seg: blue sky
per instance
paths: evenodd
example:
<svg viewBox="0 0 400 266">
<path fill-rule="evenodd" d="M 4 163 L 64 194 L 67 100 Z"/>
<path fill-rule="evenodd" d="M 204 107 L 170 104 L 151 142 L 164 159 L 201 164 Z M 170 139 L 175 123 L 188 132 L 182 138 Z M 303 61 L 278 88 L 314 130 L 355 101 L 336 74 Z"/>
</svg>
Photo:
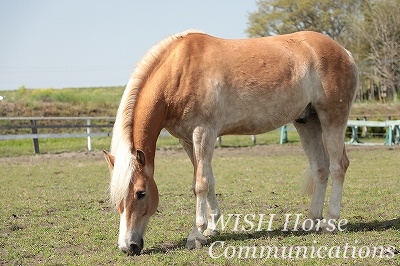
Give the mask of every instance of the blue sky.
<svg viewBox="0 0 400 266">
<path fill-rule="evenodd" d="M 198 29 L 219 37 L 228 38 L 245 38 L 248 19 L 248 13 L 256 11 L 256 0 L 250 0 L 136 0 L 132 1 L 113 0 L 0 0 L 0 90 L 18 89 L 21 85 L 27 88 L 53 88 L 125 85 L 136 63 L 150 47 L 165 37 L 169 35 L 189 29 Z"/>
</svg>

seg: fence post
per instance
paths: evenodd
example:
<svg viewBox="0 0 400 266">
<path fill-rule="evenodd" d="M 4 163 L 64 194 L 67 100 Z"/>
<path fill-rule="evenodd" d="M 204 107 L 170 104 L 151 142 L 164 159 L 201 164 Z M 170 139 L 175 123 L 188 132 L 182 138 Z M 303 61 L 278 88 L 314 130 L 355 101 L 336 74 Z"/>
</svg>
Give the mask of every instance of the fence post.
<svg viewBox="0 0 400 266">
<path fill-rule="evenodd" d="M 286 143 L 288 142 L 287 131 L 287 126 L 285 125 L 281 127 L 280 142 L 280 144 Z"/>
<path fill-rule="evenodd" d="M 387 146 L 391 147 L 393 142 L 392 126 L 389 125 L 387 128 L 387 130 L 384 144 L 389 145 Z"/>
<path fill-rule="evenodd" d="M 400 138 L 400 125 L 397 125 L 394 127 L 395 131 L 395 144 L 399 144 Z"/>
<path fill-rule="evenodd" d="M 33 137 L 34 150 L 35 154 L 39 154 L 40 153 L 39 146 L 38 138 L 37 137 Z M 34 119 L 30 120 L 31 126 L 32 135 L 33 134 L 37 134 L 36 120 L 32 120 Z"/>
<path fill-rule="evenodd" d="M 88 147 L 88 151 L 91 151 L 92 150 L 91 141 L 91 135 L 90 137 L 91 131 L 91 120 L 89 119 L 87 119 L 87 137 Z"/>
<path fill-rule="evenodd" d="M 352 135 L 351 139 L 349 143 L 354 143 L 354 142 L 358 143 L 362 143 L 358 137 L 358 126 L 353 126 L 351 127 L 352 131 Z"/>
<path fill-rule="evenodd" d="M 361 138 L 369 138 L 369 135 L 368 130 L 366 126 L 364 126 L 362 127 Z M 367 121 L 367 118 L 364 116 L 363 120 L 366 121 Z"/>
</svg>

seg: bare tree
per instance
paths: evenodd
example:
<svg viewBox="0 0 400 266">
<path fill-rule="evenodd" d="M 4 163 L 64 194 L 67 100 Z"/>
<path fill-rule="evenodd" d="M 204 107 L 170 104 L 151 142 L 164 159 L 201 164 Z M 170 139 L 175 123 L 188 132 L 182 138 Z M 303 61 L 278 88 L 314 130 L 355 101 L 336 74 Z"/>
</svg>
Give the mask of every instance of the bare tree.
<svg viewBox="0 0 400 266">
<path fill-rule="evenodd" d="M 370 46 L 369 52 L 366 58 L 371 61 L 371 75 L 374 81 L 380 84 L 378 93 L 381 101 L 386 102 L 389 89 L 393 97 L 393 101 L 397 102 L 397 95 L 400 83 L 400 0 L 384 0 L 374 2 L 366 1 L 367 11 L 364 23 L 360 28 L 364 38 Z"/>
<path fill-rule="evenodd" d="M 257 0 L 258 10 L 249 14 L 247 33 L 251 37 L 267 36 L 288 33 L 303 30 L 312 30 L 321 32 L 335 39 L 352 52 L 359 65 L 361 80 L 358 99 L 364 99 L 373 100 L 377 97 L 384 103 L 390 95 L 395 103 L 397 101 L 400 88 L 400 0 L 300 0 L 296 1 L 286 0 Z"/>
</svg>

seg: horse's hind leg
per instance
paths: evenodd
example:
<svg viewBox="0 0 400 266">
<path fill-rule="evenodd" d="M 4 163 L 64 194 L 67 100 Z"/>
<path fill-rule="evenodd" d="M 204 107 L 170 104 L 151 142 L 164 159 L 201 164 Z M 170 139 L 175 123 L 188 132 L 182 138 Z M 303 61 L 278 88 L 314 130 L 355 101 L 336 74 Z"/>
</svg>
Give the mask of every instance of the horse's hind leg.
<svg viewBox="0 0 400 266">
<path fill-rule="evenodd" d="M 331 174 L 332 182 L 332 189 L 329 201 L 328 209 L 326 217 L 327 221 L 331 220 L 335 220 L 339 219 L 340 215 L 341 202 L 342 198 L 343 185 L 346 172 L 349 165 L 349 161 L 345 149 L 344 138 L 344 134 L 346 127 L 346 121 L 341 124 L 328 123 L 322 124 L 324 141 L 327 153 L 329 157 L 329 169 Z"/>
<path fill-rule="evenodd" d="M 306 172 L 307 192 L 312 194 L 312 195 L 308 218 L 314 220 L 323 218 L 323 209 L 325 198 L 328 177 L 329 175 L 329 160 L 324 148 L 322 137 L 322 130 L 320 122 L 317 115 L 314 113 L 307 116 L 307 123 L 295 122 L 294 124 L 299 134 L 303 148 L 309 160 L 309 170 Z M 313 224 L 307 224 L 306 227 L 311 227 Z"/>
</svg>

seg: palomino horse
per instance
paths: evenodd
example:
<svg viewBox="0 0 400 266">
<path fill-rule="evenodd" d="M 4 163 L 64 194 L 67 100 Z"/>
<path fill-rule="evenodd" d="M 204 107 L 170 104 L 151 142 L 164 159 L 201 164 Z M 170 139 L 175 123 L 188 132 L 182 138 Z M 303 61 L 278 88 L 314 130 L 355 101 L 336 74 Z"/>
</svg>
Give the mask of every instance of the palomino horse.
<svg viewBox="0 0 400 266">
<path fill-rule="evenodd" d="M 216 222 L 220 214 L 214 188 L 214 178 L 211 164 L 216 137 L 227 134 L 258 134 L 270 131 L 292 121 L 297 129 L 310 164 L 309 172 L 312 177 L 312 197 L 308 218 L 317 220 L 322 218 L 328 175 L 332 177 L 332 189 L 326 219 L 339 219 L 344 177 L 349 164 L 344 145 L 344 134 L 348 117 L 358 84 L 358 71 L 350 53 L 330 38 L 316 32 L 300 32 L 286 35 L 242 40 L 225 40 L 194 31 L 188 31 L 168 37 L 149 50 L 137 66 L 130 78 L 121 100 L 114 127 L 110 153 L 104 152 L 111 171 L 110 195 L 120 214 L 119 249 L 130 254 L 140 254 L 143 247 L 143 238 L 150 216 L 156 211 L 159 201 L 157 187 L 153 177 L 156 141 L 163 127 L 179 139 L 194 166 L 193 188 L 196 198 L 196 211 L 193 228 L 188 237 L 186 247 L 190 249 L 206 244 L 206 236 L 217 233 Z"/>
</svg>

